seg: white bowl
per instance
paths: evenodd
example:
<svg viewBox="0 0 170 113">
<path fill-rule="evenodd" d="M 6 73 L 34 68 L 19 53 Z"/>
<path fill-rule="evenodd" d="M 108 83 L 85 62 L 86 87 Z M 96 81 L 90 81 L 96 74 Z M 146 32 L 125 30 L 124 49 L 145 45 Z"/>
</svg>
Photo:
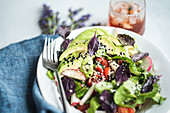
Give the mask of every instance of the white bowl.
<svg viewBox="0 0 170 113">
<path fill-rule="evenodd" d="M 155 71 L 158 73 L 163 75 L 159 81 L 161 89 L 161 94 L 163 97 L 167 97 L 166 101 L 163 102 L 162 105 L 156 105 L 152 106 L 149 110 L 146 111 L 146 113 L 170 113 L 170 62 L 169 60 L 162 51 L 151 42 L 139 35 L 133 32 L 118 28 L 118 33 L 122 33 L 127 34 L 135 38 L 135 40 L 138 46 L 139 50 L 143 51 L 144 52 L 149 52 L 149 56 L 150 56 L 153 62 Z M 57 100 L 58 94 L 54 81 L 50 80 L 46 74 L 47 73 L 47 69 L 44 68 L 42 64 L 42 55 L 41 55 L 38 62 L 37 69 L 37 76 L 38 84 L 40 88 L 41 93 L 44 98 L 48 103 L 61 109 L 63 108 L 59 102 L 58 98 Z M 75 30 L 72 31 L 68 38 L 74 38 L 83 31 L 84 31 L 91 28 L 96 28 L 94 27 L 86 27 L 84 28 L 83 28 Z M 113 27 L 105 27 L 101 26 L 99 27 L 98 26 L 97 28 L 102 28 L 103 29 L 108 31 L 108 32 L 112 33 L 115 28 Z M 57 46 L 58 50 L 60 50 L 60 46 L 63 40 L 60 36 L 59 38 L 55 39 L 57 40 Z"/>
</svg>

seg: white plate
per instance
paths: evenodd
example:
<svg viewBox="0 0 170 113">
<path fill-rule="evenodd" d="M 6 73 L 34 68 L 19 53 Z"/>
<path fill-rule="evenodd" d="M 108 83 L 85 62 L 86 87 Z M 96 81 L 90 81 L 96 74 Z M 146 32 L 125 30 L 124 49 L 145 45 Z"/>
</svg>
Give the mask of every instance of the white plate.
<svg viewBox="0 0 170 113">
<path fill-rule="evenodd" d="M 151 42 L 139 35 L 133 32 L 121 29 L 118 28 L 118 32 L 121 33 L 127 34 L 133 37 L 134 37 L 139 49 L 144 52 L 149 52 L 149 56 L 150 56 L 153 62 L 155 70 L 159 73 L 163 75 L 161 78 L 160 83 L 161 90 L 161 94 L 163 97 L 167 97 L 167 100 L 162 103 L 164 104 L 160 105 L 156 105 L 152 106 L 153 107 L 146 111 L 146 113 L 170 113 L 170 62 L 168 58 L 162 53 L 160 49 L 159 49 Z M 37 71 L 37 76 L 38 84 L 40 88 L 42 95 L 47 102 L 52 105 L 57 107 L 61 108 L 61 104 L 60 107 L 57 105 L 59 105 L 58 101 L 56 97 L 57 95 L 57 91 L 53 81 L 48 78 L 46 74 L 47 73 L 47 69 L 44 68 L 42 64 L 42 55 L 41 55 L 38 62 Z M 69 38 L 74 38 L 83 31 L 95 27 L 86 27 L 84 28 L 83 28 L 72 31 L 70 35 L 69 34 Z M 111 27 L 99 27 L 106 30 L 111 33 L 112 33 L 115 28 Z M 60 44 L 61 44 L 63 40 L 61 37 L 56 39 L 57 41 L 58 51 L 60 48 Z M 147 37 L 145 38 L 150 38 L 148 37 Z"/>
</svg>

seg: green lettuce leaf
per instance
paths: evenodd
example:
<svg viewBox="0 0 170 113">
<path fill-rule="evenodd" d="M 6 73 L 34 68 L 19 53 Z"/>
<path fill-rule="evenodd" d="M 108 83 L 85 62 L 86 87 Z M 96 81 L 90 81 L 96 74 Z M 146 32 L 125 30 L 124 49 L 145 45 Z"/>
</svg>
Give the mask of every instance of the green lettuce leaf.
<svg viewBox="0 0 170 113">
<path fill-rule="evenodd" d="M 152 98 L 157 104 L 161 104 L 162 102 L 166 100 L 167 99 L 163 97 L 159 94 L 161 93 L 155 93 L 157 94 L 153 97 Z"/>
<path fill-rule="evenodd" d="M 52 70 L 48 70 L 47 72 L 47 76 L 52 80 L 54 80 L 54 72 Z"/>
<path fill-rule="evenodd" d="M 97 95 L 93 97 L 92 98 L 90 101 L 90 108 L 88 108 L 87 112 L 88 110 L 88 113 L 95 113 L 95 112 L 100 106 L 100 102 L 99 95 Z"/>
<path fill-rule="evenodd" d="M 141 75 L 142 71 L 141 73 L 142 70 L 137 66 L 136 65 L 132 60 L 132 59 L 126 57 L 116 56 L 111 59 L 117 59 L 125 61 L 130 64 L 129 67 L 130 68 L 130 72 L 136 75 Z"/>
<path fill-rule="evenodd" d="M 131 78 L 123 83 L 117 90 L 114 96 L 114 100 L 117 105 L 125 107 L 129 107 L 132 108 L 136 106 L 137 105 L 131 103 L 135 103 L 135 101 L 136 101 L 138 97 L 137 95 L 139 95 L 141 89 L 141 85 L 139 84 L 137 79 L 132 77 L 133 78 Z"/>
<path fill-rule="evenodd" d="M 96 89 L 99 93 L 100 94 L 105 90 L 109 90 L 110 92 L 114 92 L 115 90 L 114 89 L 116 85 L 117 84 L 115 84 L 111 82 L 106 82 L 102 81 L 104 82 L 100 82 L 95 85 L 95 91 Z"/>
<path fill-rule="evenodd" d="M 164 97 L 160 96 L 159 91 L 160 93 L 160 88 L 158 86 L 156 82 L 153 86 L 153 90 L 149 92 L 145 93 L 142 93 L 141 95 L 141 89 L 142 85 L 140 84 L 139 83 L 139 79 L 136 75 L 136 77 L 132 77 L 127 81 L 122 84 L 117 90 L 114 96 L 114 100 L 117 105 L 125 107 L 129 107 L 133 108 L 138 104 L 143 104 L 146 100 L 147 99 L 149 98 L 154 100 L 157 104 L 161 104 L 162 101 L 166 100 L 166 98 L 162 98 Z"/>
</svg>

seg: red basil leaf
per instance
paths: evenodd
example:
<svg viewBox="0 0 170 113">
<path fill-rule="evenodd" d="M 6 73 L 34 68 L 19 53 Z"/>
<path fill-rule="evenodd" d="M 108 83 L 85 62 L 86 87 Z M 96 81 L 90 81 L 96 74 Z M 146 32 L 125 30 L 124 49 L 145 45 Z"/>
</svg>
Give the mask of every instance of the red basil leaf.
<svg viewBox="0 0 170 113">
<path fill-rule="evenodd" d="M 118 34 L 118 38 L 122 45 L 127 46 L 134 46 L 135 41 L 134 40 L 131 36 L 124 34 Z"/>
<path fill-rule="evenodd" d="M 116 104 L 114 103 L 113 96 L 113 95 L 106 90 L 104 90 L 101 95 L 100 97 L 100 101 L 102 109 L 103 109 L 110 113 L 115 113 L 117 105 L 116 107 Z"/>
<path fill-rule="evenodd" d="M 153 76 L 154 75 L 150 76 L 146 79 L 146 80 L 142 87 L 141 93 L 145 93 L 149 92 L 153 90 L 153 84 L 154 84 L 159 80 L 162 75 L 157 75 Z"/>
<path fill-rule="evenodd" d="M 149 56 L 149 53 L 145 53 L 139 52 L 140 53 L 135 53 L 132 57 L 132 61 L 135 62 L 143 59 L 144 57 Z"/>
<path fill-rule="evenodd" d="M 76 83 L 75 85 L 74 79 L 67 77 L 65 77 L 62 81 L 63 87 L 67 98 L 68 100 L 70 96 L 74 93 L 76 88 Z"/>
<path fill-rule="evenodd" d="M 59 26 L 59 33 L 65 40 L 66 38 L 70 33 L 70 31 L 69 27 L 65 26 L 61 26 L 60 28 Z"/>
<path fill-rule="evenodd" d="M 96 31 L 93 38 L 92 37 L 88 44 L 88 51 L 91 57 L 92 56 L 93 56 L 98 49 L 99 45 L 99 41 L 97 37 L 96 36 Z"/>
<path fill-rule="evenodd" d="M 117 69 L 115 73 L 115 77 L 116 79 L 117 85 L 122 84 L 122 83 L 130 78 L 130 70 L 128 65 L 120 65 Z"/>
<path fill-rule="evenodd" d="M 68 48 L 72 40 L 68 39 L 65 39 L 61 45 L 61 47 L 65 50 Z"/>
</svg>

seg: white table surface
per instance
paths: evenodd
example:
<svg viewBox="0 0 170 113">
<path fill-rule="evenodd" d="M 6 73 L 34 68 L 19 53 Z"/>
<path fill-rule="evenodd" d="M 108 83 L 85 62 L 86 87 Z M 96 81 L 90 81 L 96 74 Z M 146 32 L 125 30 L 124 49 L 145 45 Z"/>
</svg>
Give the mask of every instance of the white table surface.
<svg viewBox="0 0 170 113">
<path fill-rule="evenodd" d="M 38 21 L 40 17 L 42 9 L 42 5 L 45 3 L 51 7 L 54 11 L 59 11 L 60 13 L 60 17 L 66 18 L 65 17 L 68 13 L 68 8 L 72 7 L 74 9 L 81 7 L 85 9 L 80 13 L 83 14 L 90 13 L 92 16 L 88 22 L 87 24 L 89 24 L 93 22 L 96 22 L 107 23 L 108 19 L 108 10 L 109 0 L 9 0 L 0 0 L 0 49 L 12 43 L 18 42 L 23 40 L 32 38 L 37 36 L 41 34 L 41 29 L 39 28 Z M 146 0 L 146 27 L 145 32 L 143 35 L 144 38 L 146 38 L 151 41 L 156 45 L 169 57 L 170 57 L 170 0 Z"/>
</svg>

